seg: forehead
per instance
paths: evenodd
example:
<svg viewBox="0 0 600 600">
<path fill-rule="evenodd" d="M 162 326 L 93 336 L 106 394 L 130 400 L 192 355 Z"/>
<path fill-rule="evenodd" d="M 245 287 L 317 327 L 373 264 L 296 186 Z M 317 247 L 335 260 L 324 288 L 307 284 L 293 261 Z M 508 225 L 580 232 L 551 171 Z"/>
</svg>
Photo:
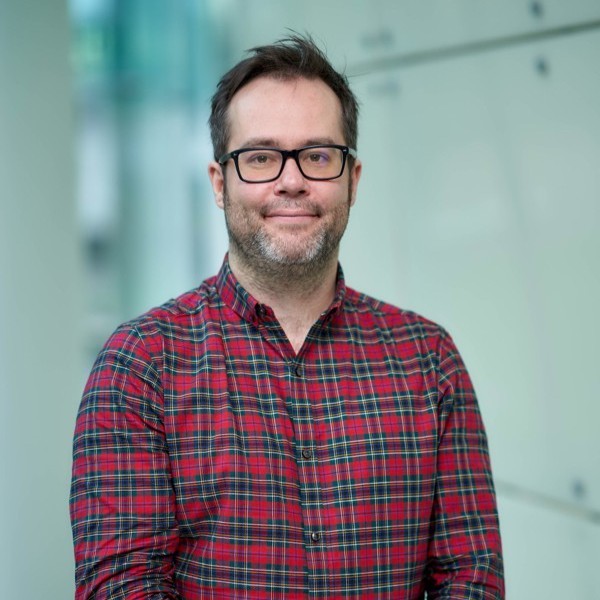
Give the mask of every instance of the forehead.
<svg viewBox="0 0 600 600">
<path fill-rule="evenodd" d="M 340 101 L 331 88 L 320 79 L 278 79 L 271 77 L 260 77 L 253 80 L 237 92 L 232 99 L 228 113 L 230 136 L 230 149 L 247 145 L 254 140 L 269 140 L 278 145 L 301 144 L 314 141 L 329 141 L 337 143 L 344 143 Z"/>
</svg>

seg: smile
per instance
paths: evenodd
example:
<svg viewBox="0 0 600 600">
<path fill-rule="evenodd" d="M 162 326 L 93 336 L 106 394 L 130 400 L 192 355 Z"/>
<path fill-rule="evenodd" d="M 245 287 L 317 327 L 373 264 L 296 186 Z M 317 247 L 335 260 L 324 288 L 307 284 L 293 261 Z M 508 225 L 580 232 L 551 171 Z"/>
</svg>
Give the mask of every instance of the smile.
<svg viewBox="0 0 600 600">
<path fill-rule="evenodd" d="M 266 218 L 267 221 L 282 223 L 295 224 L 302 224 L 312 222 L 318 218 L 316 215 L 305 213 L 300 214 L 280 214 L 268 215 Z"/>
<path fill-rule="evenodd" d="M 274 221 L 282 223 L 296 224 L 307 223 L 318 219 L 318 215 L 313 212 L 305 210 L 291 209 L 281 209 L 265 214 L 265 220 Z"/>
</svg>

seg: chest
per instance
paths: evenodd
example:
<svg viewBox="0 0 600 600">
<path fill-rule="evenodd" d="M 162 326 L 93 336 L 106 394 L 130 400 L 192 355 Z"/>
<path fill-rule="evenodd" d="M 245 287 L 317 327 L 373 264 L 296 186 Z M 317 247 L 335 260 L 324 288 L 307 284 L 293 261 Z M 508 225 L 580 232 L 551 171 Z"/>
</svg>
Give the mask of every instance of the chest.
<svg viewBox="0 0 600 600">
<path fill-rule="evenodd" d="M 308 341 L 299 357 L 285 350 L 277 337 L 245 331 L 233 332 L 175 349 L 166 357 L 163 377 L 165 426 L 176 489 L 180 498 L 202 498 L 203 518 L 223 508 L 223 497 L 256 504 L 257 498 L 269 498 L 270 511 L 280 501 L 288 517 L 296 504 L 299 508 L 310 501 L 339 510 L 346 506 L 374 506 L 373 497 L 387 500 L 404 498 L 418 488 L 426 498 L 433 489 L 438 435 L 437 386 L 434 367 L 419 351 L 399 353 L 397 346 L 380 339 L 337 335 L 335 329 Z"/>
</svg>

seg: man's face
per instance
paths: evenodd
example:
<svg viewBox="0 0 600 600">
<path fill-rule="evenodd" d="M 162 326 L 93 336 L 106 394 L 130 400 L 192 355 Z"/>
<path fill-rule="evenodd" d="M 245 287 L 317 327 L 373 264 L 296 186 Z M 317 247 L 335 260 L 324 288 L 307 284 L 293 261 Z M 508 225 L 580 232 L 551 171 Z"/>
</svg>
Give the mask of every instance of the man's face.
<svg viewBox="0 0 600 600">
<path fill-rule="evenodd" d="M 304 178 L 293 159 L 288 159 L 279 179 L 266 183 L 246 183 L 240 180 L 231 159 L 224 168 L 212 162 L 209 171 L 217 204 L 224 209 L 230 242 L 230 252 L 252 266 L 316 265 L 337 257 L 339 243 L 347 224 L 350 207 L 353 203 L 361 168 L 359 161 L 355 161 L 351 169 L 348 163 L 342 176 L 331 181 L 315 181 Z M 315 144 L 345 144 L 342 131 L 340 102 L 332 90 L 320 80 L 279 80 L 268 77 L 260 77 L 250 82 L 234 96 L 229 109 L 230 140 L 227 151 L 254 146 L 274 147 L 288 150 Z"/>
</svg>

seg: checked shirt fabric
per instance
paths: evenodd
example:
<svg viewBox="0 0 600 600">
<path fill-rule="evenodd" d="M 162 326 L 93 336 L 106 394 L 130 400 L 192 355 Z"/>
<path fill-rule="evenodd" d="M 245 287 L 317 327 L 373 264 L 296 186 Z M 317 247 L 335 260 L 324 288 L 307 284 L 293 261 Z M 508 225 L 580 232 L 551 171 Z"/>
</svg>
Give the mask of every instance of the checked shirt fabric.
<svg viewBox="0 0 600 600">
<path fill-rule="evenodd" d="M 83 396 L 75 428 L 71 515 L 76 551 L 76 599 L 266 599 L 419 598 L 488 599 L 504 597 L 500 535 L 485 432 L 469 377 L 452 340 L 442 328 L 416 314 L 390 306 L 346 287 L 340 267 L 334 303 L 313 326 L 297 356 L 269 307 L 260 304 L 236 282 L 226 259 L 219 273 L 190 292 L 119 327 L 98 355 Z"/>
</svg>

